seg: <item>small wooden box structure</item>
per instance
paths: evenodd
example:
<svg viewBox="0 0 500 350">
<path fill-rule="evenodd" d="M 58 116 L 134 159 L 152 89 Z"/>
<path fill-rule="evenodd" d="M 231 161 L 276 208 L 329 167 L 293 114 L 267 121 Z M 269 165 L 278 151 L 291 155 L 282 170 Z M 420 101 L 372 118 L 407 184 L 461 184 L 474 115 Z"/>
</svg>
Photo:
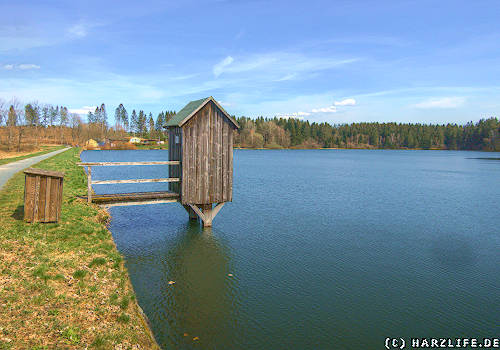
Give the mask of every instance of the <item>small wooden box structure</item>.
<svg viewBox="0 0 500 350">
<path fill-rule="evenodd" d="M 169 161 L 180 161 L 180 166 L 169 167 L 169 177 L 180 178 L 180 183 L 169 183 L 169 190 L 180 194 L 181 203 L 192 208 L 203 220 L 206 226 L 210 226 L 212 219 L 225 202 L 232 202 L 233 162 L 233 131 L 239 128 L 238 124 L 217 102 L 213 97 L 210 97 L 190 102 L 167 122 L 165 126 L 168 130 L 169 140 Z M 212 204 L 217 204 L 220 208 L 212 210 Z M 205 218 L 200 216 L 201 210 L 205 214 Z"/>
<path fill-rule="evenodd" d="M 24 220 L 28 222 L 56 222 L 59 220 L 61 213 L 63 189 L 63 185 L 64 173 L 40 169 L 29 168 L 24 171 L 25 175 L 24 210 Z"/>
</svg>

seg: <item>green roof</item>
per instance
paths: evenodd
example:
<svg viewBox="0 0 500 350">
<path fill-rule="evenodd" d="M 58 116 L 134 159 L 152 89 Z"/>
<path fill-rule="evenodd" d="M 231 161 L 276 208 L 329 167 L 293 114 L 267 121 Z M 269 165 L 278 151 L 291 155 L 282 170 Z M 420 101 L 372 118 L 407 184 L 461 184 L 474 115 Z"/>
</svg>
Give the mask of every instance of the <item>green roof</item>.
<svg viewBox="0 0 500 350">
<path fill-rule="evenodd" d="M 188 104 L 173 116 L 163 127 L 170 127 L 181 126 L 195 114 L 200 109 L 207 103 L 212 100 L 215 104 L 238 129 L 239 127 L 238 123 L 217 103 L 212 96 L 189 102 Z"/>
<path fill-rule="evenodd" d="M 198 100 L 192 101 L 190 102 L 170 119 L 165 125 L 166 127 L 173 126 L 180 126 L 179 124 L 185 119 L 188 117 L 203 104 L 208 98 L 204 98 Z"/>
</svg>

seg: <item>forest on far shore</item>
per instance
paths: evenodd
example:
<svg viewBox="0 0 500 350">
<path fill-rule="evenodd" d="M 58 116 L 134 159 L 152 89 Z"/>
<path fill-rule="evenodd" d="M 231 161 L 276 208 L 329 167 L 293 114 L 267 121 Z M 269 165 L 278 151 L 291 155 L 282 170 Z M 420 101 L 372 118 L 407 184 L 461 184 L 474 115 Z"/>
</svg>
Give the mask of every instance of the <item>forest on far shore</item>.
<svg viewBox="0 0 500 350">
<path fill-rule="evenodd" d="M 500 123 L 498 118 L 492 117 L 463 125 L 455 124 L 438 125 L 397 123 L 393 122 L 385 123 L 372 122 L 366 123 L 339 124 L 319 123 L 290 118 L 256 118 L 241 117 L 236 118 L 241 128 L 235 133 L 234 147 L 255 148 L 354 148 L 383 149 L 438 149 L 500 151 Z M 15 99 L 8 102 L 0 99 L 0 151 L 18 151 L 30 149 L 40 144 L 63 144 L 82 145 L 90 138 L 100 141 L 113 140 L 126 142 L 128 136 L 139 136 L 146 139 L 165 140 L 166 134 L 163 126 L 176 112 L 172 110 L 161 111 L 155 118 L 152 113 L 134 110 L 129 114 L 122 103 L 114 109 L 114 125 L 109 124 L 106 106 L 102 104 L 84 117 L 74 113 L 70 113 L 68 108 L 35 102 L 24 104 Z"/>
<path fill-rule="evenodd" d="M 254 119 L 242 117 L 236 119 L 240 125 L 240 129 L 235 138 L 235 145 L 239 147 L 252 148 L 358 148 L 381 149 L 438 149 L 500 151 L 500 121 L 496 118 L 482 119 L 475 123 L 471 122 L 464 125 L 455 124 L 437 125 L 394 123 L 380 123 L 374 122 L 333 125 L 326 123 L 317 123 L 290 118 L 261 118 Z"/>
</svg>

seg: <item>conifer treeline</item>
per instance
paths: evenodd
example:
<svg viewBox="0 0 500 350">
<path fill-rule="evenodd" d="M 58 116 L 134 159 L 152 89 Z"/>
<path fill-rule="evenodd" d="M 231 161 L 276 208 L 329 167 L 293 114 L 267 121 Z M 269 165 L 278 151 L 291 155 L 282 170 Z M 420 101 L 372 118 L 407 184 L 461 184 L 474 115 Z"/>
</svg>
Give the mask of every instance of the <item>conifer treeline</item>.
<svg viewBox="0 0 500 350">
<path fill-rule="evenodd" d="M 397 149 L 413 148 L 428 149 L 479 150 L 500 151 L 500 123 L 498 118 L 481 119 L 478 123 L 469 122 L 465 125 L 452 124 L 438 125 L 391 123 L 357 123 L 337 125 L 331 125 L 327 123 L 318 123 L 289 118 L 258 118 L 254 120 L 246 117 L 237 118 L 241 128 L 235 139 L 235 145 L 243 147 L 258 148 L 262 147 L 269 148 L 322 148 L 374 148 Z"/>
<path fill-rule="evenodd" d="M 155 121 L 151 112 L 148 114 L 141 110 L 137 113 L 135 109 L 131 112 L 130 119 L 128 113 L 122 103 L 115 110 L 115 130 L 121 130 L 145 137 L 147 136 L 152 137 L 156 137 L 162 134 L 164 124 L 176 113 L 173 111 L 163 111 L 158 114 Z"/>
<path fill-rule="evenodd" d="M 143 111 L 132 111 L 131 119 L 122 103 L 115 110 L 115 124 L 112 128 L 108 122 L 108 116 L 104 102 L 93 111 L 87 113 L 86 124 L 79 114 L 73 113 L 65 106 L 55 106 L 48 104 L 41 104 L 35 101 L 25 104 L 14 98 L 8 102 L 0 98 L 0 151 L 13 151 L 30 150 L 37 147 L 39 143 L 81 144 L 90 138 L 101 141 L 109 139 L 115 140 L 126 139 L 127 134 L 131 134 L 145 138 L 166 140 L 163 125 L 176 113 L 172 111 L 163 111 L 158 114 L 155 121 L 152 113 L 147 114 Z"/>
<path fill-rule="evenodd" d="M 496 118 L 482 119 L 476 123 L 470 122 L 464 125 L 453 124 L 437 125 L 390 123 L 359 123 L 335 125 L 305 121 L 291 118 L 262 118 L 252 119 L 245 117 L 237 118 L 241 128 L 235 135 L 235 146 L 240 147 L 258 148 L 262 147 L 271 148 L 376 148 L 401 149 L 405 148 L 500 151 L 500 121 Z M 32 134 L 36 145 L 39 140 L 64 143 L 77 143 L 89 138 L 104 139 L 111 136 L 119 139 L 128 133 L 147 138 L 165 138 L 163 126 L 176 112 L 172 111 L 161 111 L 154 120 L 152 113 L 134 110 L 129 114 L 122 103 L 115 110 L 115 127 L 110 129 L 105 105 L 96 108 L 95 112 L 89 112 L 87 116 L 87 125 L 83 123 L 78 114 L 69 113 L 68 108 L 35 102 L 23 104 L 14 99 L 9 102 L 0 99 L 0 126 L 5 125 L 7 132 L 0 133 L 0 144 L 6 144 L 10 150 L 15 143 L 19 150 L 24 138 Z"/>
</svg>

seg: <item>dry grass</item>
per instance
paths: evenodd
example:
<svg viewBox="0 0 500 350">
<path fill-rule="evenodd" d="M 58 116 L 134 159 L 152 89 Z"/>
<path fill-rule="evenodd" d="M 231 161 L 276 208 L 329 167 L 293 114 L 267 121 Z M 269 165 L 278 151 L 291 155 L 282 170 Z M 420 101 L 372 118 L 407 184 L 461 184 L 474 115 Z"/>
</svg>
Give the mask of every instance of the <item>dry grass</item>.
<svg viewBox="0 0 500 350">
<path fill-rule="evenodd" d="M 86 184 L 82 170 L 74 164 L 79 161 L 78 150 L 73 149 L 40 163 L 37 167 L 56 170 L 65 172 L 63 211 L 60 224 L 27 224 L 22 221 L 22 209 L 24 177 L 20 173 L 11 179 L 0 194 L 0 302 L 0 349 L 154 349 L 155 345 L 135 302 L 135 296 L 122 257 L 118 252 L 106 225 L 108 213 L 74 198 L 77 194 L 85 194 Z"/>
<path fill-rule="evenodd" d="M 33 146 L 26 150 L 26 149 L 20 152 L 8 151 L 0 150 L 0 165 L 6 164 L 20 160 L 44 154 L 65 147 L 61 145 L 43 145 L 36 148 Z"/>
<path fill-rule="evenodd" d="M 19 152 L 12 151 L 12 152 L 0 150 L 0 159 L 12 158 L 24 156 L 39 151 L 39 149 L 33 149 L 31 150 L 27 150 Z"/>
<path fill-rule="evenodd" d="M 107 144 L 101 147 L 102 150 L 134 150 L 138 148 L 133 144 L 128 142 L 115 141 L 111 143 L 113 144 Z"/>
</svg>

